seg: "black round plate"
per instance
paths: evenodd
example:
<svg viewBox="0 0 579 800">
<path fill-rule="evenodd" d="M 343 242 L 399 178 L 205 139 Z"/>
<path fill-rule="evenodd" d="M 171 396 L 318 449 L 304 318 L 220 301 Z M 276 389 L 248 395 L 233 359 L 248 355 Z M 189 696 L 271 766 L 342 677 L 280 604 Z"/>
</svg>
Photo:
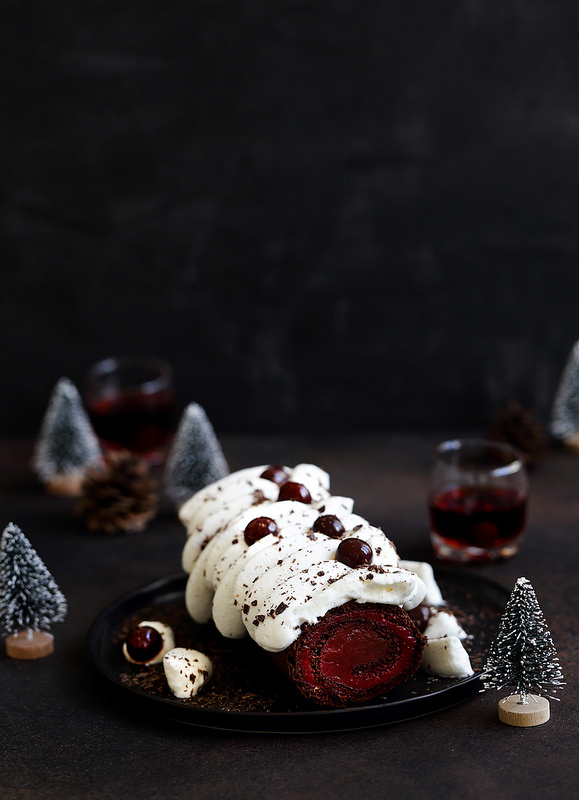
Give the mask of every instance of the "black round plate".
<svg viewBox="0 0 579 800">
<path fill-rule="evenodd" d="M 383 698 L 358 706 L 329 710 L 317 708 L 303 701 L 249 638 L 236 642 L 229 642 L 210 630 L 213 626 L 196 626 L 184 613 L 184 594 L 187 575 L 181 574 L 162 579 L 129 592 L 103 611 L 92 624 L 89 634 L 89 648 L 94 663 L 103 676 L 143 709 L 182 723 L 222 730 L 250 732 L 307 733 L 351 730 L 389 724 L 433 713 L 466 700 L 480 692 L 480 673 L 510 592 L 495 582 L 471 572 L 437 567 L 435 574 L 443 595 L 471 638 L 466 643 L 475 675 L 464 679 L 444 679 L 428 676 L 421 671 L 412 679 Z M 143 619 L 160 619 L 172 624 L 175 613 L 181 619 L 179 623 L 186 634 L 176 629 L 176 646 L 201 648 L 220 663 L 221 669 L 216 669 L 212 680 L 196 698 L 181 700 L 174 697 L 166 685 L 161 664 L 154 667 L 136 667 L 127 663 L 121 652 L 122 641 L 132 626 Z M 219 685 L 220 680 L 229 682 L 227 687 Z"/>
</svg>

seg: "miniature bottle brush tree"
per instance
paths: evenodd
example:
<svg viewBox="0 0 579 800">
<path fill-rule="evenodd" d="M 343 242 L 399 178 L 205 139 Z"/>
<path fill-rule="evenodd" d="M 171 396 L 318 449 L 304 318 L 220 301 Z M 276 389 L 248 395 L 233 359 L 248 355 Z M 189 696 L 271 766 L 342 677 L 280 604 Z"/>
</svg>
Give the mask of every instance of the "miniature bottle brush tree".
<svg viewBox="0 0 579 800">
<path fill-rule="evenodd" d="M 51 493 L 73 496 L 79 496 L 86 467 L 97 465 L 102 457 L 101 449 L 76 386 L 67 378 L 61 378 L 53 389 L 41 427 L 33 455 L 32 466 L 41 481 Z"/>
<path fill-rule="evenodd" d="M 551 432 L 555 438 L 561 441 L 572 450 L 579 451 L 579 340 L 574 345 L 565 365 L 553 402 L 552 415 L 550 426 Z"/>
<path fill-rule="evenodd" d="M 531 583 L 522 576 L 516 582 L 501 619 L 496 637 L 490 647 L 482 678 L 484 689 L 512 687 L 515 692 L 499 702 L 499 718 L 505 723 L 521 727 L 527 727 L 545 722 L 549 719 L 550 711 L 548 697 L 555 699 L 549 692 L 555 692 L 564 684 L 563 675 L 552 639 Z"/>
<path fill-rule="evenodd" d="M 164 473 L 165 492 L 176 507 L 180 506 L 196 491 L 228 474 L 229 468 L 214 429 L 203 408 L 198 403 L 190 403 L 183 412 L 171 449 L 168 455 Z"/>
<path fill-rule="evenodd" d="M 52 623 L 63 621 L 67 612 L 66 600 L 49 571 L 20 528 L 13 523 L 9 523 L 5 529 L 0 540 L 0 626 L 8 635 L 6 641 L 6 653 L 13 658 L 29 660 L 48 655 L 53 652 L 53 635 L 49 632 Z"/>
</svg>

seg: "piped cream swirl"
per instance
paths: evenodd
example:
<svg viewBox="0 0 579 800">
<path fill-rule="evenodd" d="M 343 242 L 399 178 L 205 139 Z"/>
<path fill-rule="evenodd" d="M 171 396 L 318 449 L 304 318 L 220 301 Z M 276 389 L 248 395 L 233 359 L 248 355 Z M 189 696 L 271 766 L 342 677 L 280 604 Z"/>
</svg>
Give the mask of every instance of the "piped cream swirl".
<svg viewBox="0 0 579 800">
<path fill-rule="evenodd" d="M 266 467 L 260 466 L 232 474 L 194 496 L 183 508 L 180 516 L 186 524 L 189 535 L 183 553 L 183 566 L 189 573 L 185 597 L 187 611 L 196 622 L 203 623 L 213 620 L 219 631 L 228 638 L 240 638 L 249 634 L 264 650 L 281 651 L 297 638 L 304 623 L 314 624 L 329 610 L 351 600 L 399 605 L 409 610 L 420 603 L 426 591 L 422 578 L 409 570 L 401 568 L 395 547 L 384 533 L 353 512 L 353 499 L 329 495 L 328 475 L 313 465 L 299 465 L 292 470 L 287 468 L 289 479 L 306 485 L 314 501 L 310 504 L 291 501 L 275 501 L 280 487 L 260 477 Z M 373 559 L 369 566 L 352 568 L 337 560 L 336 553 L 340 540 L 349 537 L 361 538 L 372 547 Z M 251 544 L 246 543 L 244 532 L 250 521 L 264 515 L 276 523 L 277 531 Z M 324 514 L 337 515 L 345 529 L 338 539 L 313 530 L 315 521 Z M 275 488 L 264 491 L 263 482 Z"/>
<path fill-rule="evenodd" d="M 190 572 L 199 555 L 215 535 L 220 530 L 239 514 L 248 509 L 278 501 L 280 488 L 278 484 L 261 476 L 267 468 L 267 464 L 240 470 L 230 474 L 197 492 L 179 509 L 179 517 L 187 529 L 187 541 L 182 554 L 182 567 L 185 572 Z M 330 496 L 328 473 L 315 465 L 304 463 L 291 468 L 284 467 L 289 480 L 303 484 L 309 491 L 314 504 L 319 503 Z"/>
</svg>

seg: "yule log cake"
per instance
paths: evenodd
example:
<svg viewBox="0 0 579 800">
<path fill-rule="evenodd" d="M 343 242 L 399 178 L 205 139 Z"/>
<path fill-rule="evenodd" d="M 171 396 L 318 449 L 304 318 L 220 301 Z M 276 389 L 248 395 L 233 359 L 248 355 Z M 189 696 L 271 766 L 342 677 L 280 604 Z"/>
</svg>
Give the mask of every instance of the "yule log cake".
<svg viewBox="0 0 579 800">
<path fill-rule="evenodd" d="M 361 703 L 383 695 L 410 678 L 422 664 L 431 673 L 453 678 L 472 674 L 468 656 L 460 641 L 467 636 L 451 613 L 443 609 L 445 604 L 428 563 L 400 561 L 395 547 L 386 534 L 353 511 L 353 499 L 331 495 L 328 474 L 313 464 L 300 464 L 292 468 L 263 465 L 237 471 L 197 492 L 180 508 L 179 515 L 188 532 L 181 563 L 188 576 L 185 598 L 188 613 L 196 623 L 213 623 L 222 636 L 233 639 L 250 636 L 260 648 L 268 652 L 304 696 L 322 707 L 339 707 Z"/>
</svg>

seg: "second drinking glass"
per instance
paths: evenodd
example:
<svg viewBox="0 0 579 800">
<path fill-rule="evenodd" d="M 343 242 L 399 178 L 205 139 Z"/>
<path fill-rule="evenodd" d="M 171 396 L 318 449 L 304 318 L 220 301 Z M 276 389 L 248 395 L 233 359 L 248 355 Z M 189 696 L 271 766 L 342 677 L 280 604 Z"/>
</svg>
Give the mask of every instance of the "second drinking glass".
<svg viewBox="0 0 579 800">
<path fill-rule="evenodd" d="M 165 361 L 144 357 L 140 358 L 109 358 L 95 364 L 88 372 L 85 389 L 85 402 L 92 425 L 103 446 L 108 449 L 125 449 L 145 458 L 151 463 L 162 463 L 174 431 L 174 395 L 172 369 Z"/>
<path fill-rule="evenodd" d="M 525 530 L 528 488 L 528 482 L 525 467 L 517 452 L 510 445 L 484 440 L 453 440 L 441 443 L 436 450 L 429 495 L 429 506 L 431 541 L 436 556 L 441 560 L 466 563 L 473 562 L 483 563 L 511 557 L 517 552 Z"/>
</svg>

